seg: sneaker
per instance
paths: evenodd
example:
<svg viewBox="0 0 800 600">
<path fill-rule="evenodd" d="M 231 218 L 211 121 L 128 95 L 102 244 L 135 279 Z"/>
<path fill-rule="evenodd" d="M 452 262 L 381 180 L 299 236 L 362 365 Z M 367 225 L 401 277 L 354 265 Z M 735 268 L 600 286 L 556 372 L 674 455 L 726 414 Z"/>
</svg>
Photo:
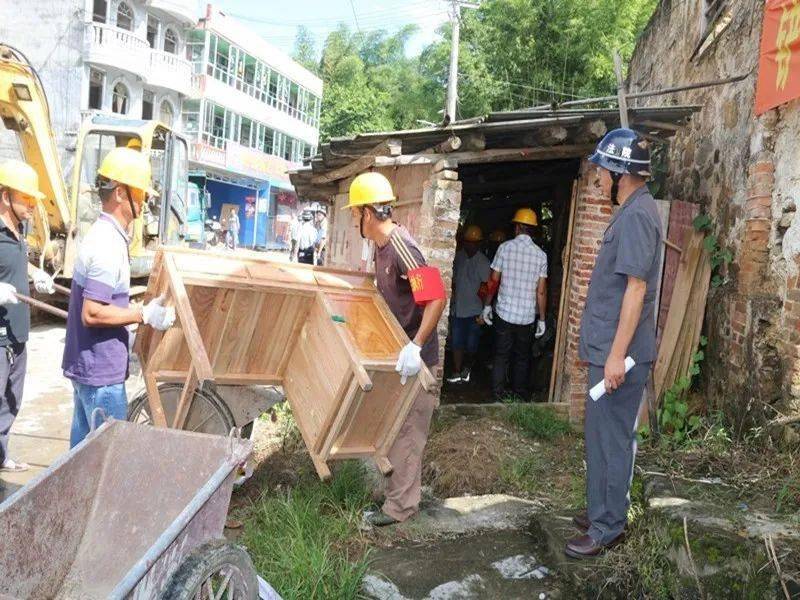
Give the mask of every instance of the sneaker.
<svg viewBox="0 0 800 600">
<path fill-rule="evenodd" d="M 462 371 L 461 376 L 461 381 L 464 383 L 469 383 L 471 374 L 471 370 L 467 368 L 466 368 Z"/>
<path fill-rule="evenodd" d="M 364 518 L 366 522 L 374 527 L 381 527 L 399 523 L 400 522 L 388 515 L 381 510 L 378 511 L 365 513 Z"/>
<path fill-rule="evenodd" d="M 463 382 L 462 381 L 462 375 L 459 373 L 455 373 L 445 380 L 449 383 L 455 384 Z"/>
<path fill-rule="evenodd" d="M 6 458 L 0 467 L 0 472 L 8 472 L 15 473 L 27 471 L 31 468 L 27 463 L 21 463 L 16 462 L 9 458 Z"/>
</svg>

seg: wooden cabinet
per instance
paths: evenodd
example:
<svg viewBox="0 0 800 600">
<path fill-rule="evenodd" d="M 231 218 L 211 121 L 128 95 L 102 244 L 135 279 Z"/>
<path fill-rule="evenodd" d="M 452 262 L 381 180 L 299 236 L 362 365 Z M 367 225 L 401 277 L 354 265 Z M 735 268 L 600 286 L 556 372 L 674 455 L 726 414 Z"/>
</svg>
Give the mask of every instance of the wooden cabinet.
<svg viewBox="0 0 800 600">
<path fill-rule="evenodd" d="M 361 273 L 269 261 L 253 253 L 228 255 L 183 249 L 160 249 L 148 286 L 148 299 L 165 293 L 179 314 L 175 327 L 163 333 L 143 326 L 135 347 L 142 364 L 154 424 L 181 428 L 197 386 L 232 385 L 281 385 L 320 477 L 329 478 L 328 460 L 371 456 L 385 474 L 392 470 L 386 456 L 419 392 L 434 385 L 434 379 L 426 368 L 403 386 L 394 368 L 399 351 L 409 340 L 369 278 Z M 158 392 L 158 382 L 183 382 L 184 389 L 168 424 Z"/>
</svg>

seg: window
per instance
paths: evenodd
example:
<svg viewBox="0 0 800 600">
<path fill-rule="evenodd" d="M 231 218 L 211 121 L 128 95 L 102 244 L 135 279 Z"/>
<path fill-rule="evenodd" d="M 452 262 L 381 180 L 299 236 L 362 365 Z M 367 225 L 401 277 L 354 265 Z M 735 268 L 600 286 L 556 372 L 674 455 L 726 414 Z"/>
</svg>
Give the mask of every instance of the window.
<svg viewBox="0 0 800 600">
<path fill-rule="evenodd" d="M 729 9 L 727 0 L 701 0 L 700 29 L 701 33 L 699 41 L 691 58 L 696 58 L 702 56 L 714 43 L 729 25 L 732 19 L 732 15 Z"/>
<path fill-rule="evenodd" d="M 174 109 L 171 103 L 164 99 L 161 103 L 159 111 L 159 120 L 169 127 L 172 127 L 174 123 Z"/>
<path fill-rule="evenodd" d="M 154 112 L 154 104 L 155 100 L 153 91 L 145 90 L 143 91 L 142 108 L 142 119 L 147 120 L 152 120 Z"/>
<path fill-rule="evenodd" d="M 239 139 L 239 143 L 244 146 L 251 147 L 251 139 L 252 121 L 247 118 L 242 118 L 241 123 Z"/>
<path fill-rule="evenodd" d="M 93 14 L 92 21 L 100 23 L 106 23 L 107 17 L 107 0 L 94 0 L 93 5 Z"/>
<path fill-rule="evenodd" d="M 105 78 L 105 74 L 101 71 L 94 69 L 90 69 L 89 82 L 89 87 L 88 108 L 91 109 L 102 110 L 103 95 Z"/>
<path fill-rule="evenodd" d="M 116 27 L 129 31 L 133 31 L 134 16 L 132 10 L 129 5 L 124 2 L 120 2 L 117 9 L 116 18 Z"/>
<path fill-rule="evenodd" d="M 119 82 L 114 85 L 112 92 L 112 112 L 120 114 L 128 114 L 130 99 L 130 94 L 128 88 L 121 82 Z"/>
<path fill-rule="evenodd" d="M 149 46 L 154 49 L 156 48 L 159 26 L 159 22 L 152 16 L 148 15 L 147 22 L 147 30 L 146 35 Z"/>
<path fill-rule="evenodd" d="M 200 101 L 196 100 L 184 100 L 181 112 L 183 123 L 183 130 L 188 134 L 193 135 L 197 134 L 199 126 L 200 108 Z"/>
<path fill-rule="evenodd" d="M 178 54 L 179 39 L 177 34 L 172 28 L 166 28 L 164 36 L 164 51 L 171 54 Z"/>
</svg>

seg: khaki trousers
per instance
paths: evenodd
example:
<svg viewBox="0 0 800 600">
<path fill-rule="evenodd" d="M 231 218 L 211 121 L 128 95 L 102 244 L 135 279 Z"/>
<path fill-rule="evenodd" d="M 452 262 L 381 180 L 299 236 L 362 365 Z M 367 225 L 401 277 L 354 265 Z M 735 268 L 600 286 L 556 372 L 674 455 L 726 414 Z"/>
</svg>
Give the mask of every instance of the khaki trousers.
<svg viewBox="0 0 800 600">
<path fill-rule="evenodd" d="M 393 472 L 386 480 L 385 501 L 382 508 L 383 512 L 401 522 L 407 520 L 418 511 L 421 495 L 422 459 L 429 432 L 430 422 L 436 403 L 434 396 L 422 390 L 411 408 L 395 442 L 391 448 L 387 456 L 393 467 Z"/>
</svg>

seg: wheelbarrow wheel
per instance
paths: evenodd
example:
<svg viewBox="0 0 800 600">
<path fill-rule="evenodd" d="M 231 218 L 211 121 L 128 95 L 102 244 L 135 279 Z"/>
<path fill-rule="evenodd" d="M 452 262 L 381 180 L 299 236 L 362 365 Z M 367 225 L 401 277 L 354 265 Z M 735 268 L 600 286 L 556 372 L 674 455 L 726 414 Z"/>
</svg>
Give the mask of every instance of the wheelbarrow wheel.
<svg viewBox="0 0 800 600">
<path fill-rule="evenodd" d="M 227 436 L 235 425 L 234 418 L 225 402 L 212 390 L 208 389 L 202 390 L 197 389 L 194 394 L 183 428 L 185 430 Z M 176 383 L 163 383 L 158 387 L 167 422 L 171 426 L 175 414 L 183 386 Z M 148 397 L 146 390 L 142 390 L 129 404 L 128 415 L 128 421 L 151 425 L 152 421 L 149 410 Z"/>
<path fill-rule="evenodd" d="M 222 598 L 233 600 L 257 600 L 259 596 L 257 577 L 249 555 L 242 547 L 223 540 L 218 540 L 202 545 L 189 555 L 170 578 L 162 598 L 166 600 L 202 600 Z"/>
</svg>

